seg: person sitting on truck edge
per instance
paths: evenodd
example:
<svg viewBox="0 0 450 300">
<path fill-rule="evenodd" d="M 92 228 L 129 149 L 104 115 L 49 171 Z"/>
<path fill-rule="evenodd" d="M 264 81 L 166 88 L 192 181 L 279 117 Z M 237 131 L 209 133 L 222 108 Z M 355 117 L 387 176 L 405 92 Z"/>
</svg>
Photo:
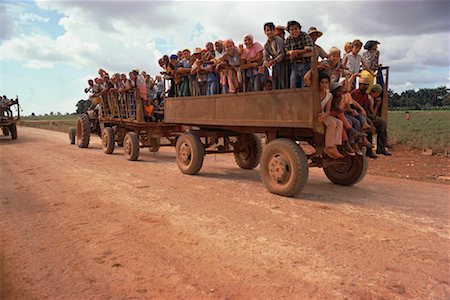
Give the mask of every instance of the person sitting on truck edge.
<svg viewBox="0 0 450 300">
<path fill-rule="evenodd" d="M 243 41 L 245 45 L 241 52 L 241 69 L 244 71 L 245 77 L 248 81 L 247 82 L 246 91 L 261 91 L 263 88 L 264 73 L 265 67 L 263 67 L 262 72 L 259 72 L 259 66 L 261 66 L 263 62 L 263 53 L 264 47 L 258 42 L 254 41 L 253 35 L 247 33 L 244 37 Z"/>
<path fill-rule="evenodd" d="M 285 41 L 285 47 L 286 53 L 291 61 L 290 66 L 291 66 L 290 81 L 290 88 L 296 88 L 303 87 L 304 83 L 303 79 L 305 75 L 309 70 L 311 66 L 311 61 L 310 57 L 301 57 L 301 55 L 311 52 L 314 46 L 313 42 L 309 35 L 305 32 L 301 31 L 301 25 L 296 21 L 288 21 L 287 28 L 290 34 L 290 35 Z"/>
<path fill-rule="evenodd" d="M 373 102 L 370 100 L 376 98 L 380 95 L 382 90 L 380 85 L 375 85 L 372 87 L 373 91 L 368 95 L 366 91 L 369 85 L 369 79 L 365 77 L 360 77 L 359 88 L 355 90 L 351 93 L 352 98 L 362 106 L 367 108 L 368 116 L 372 121 L 376 129 L 377 135 L 377 149 L 376 154 L 382 154 L 388 156 L 393 155 L 386 150 L 387 144 L 387 125 L 385 121 L 381 118 L 376 115 L 373 109 Z M 373 152 L 369 150 L 367 155 L 370 157 L 375 158 Z M 370 142 L 372 143 L 372 135 L 370 132 L 368 136 Z"/>
<path fill-rule="evenodd" d="M 342 121 L 330 115 L 332 101 L 333 95 L 327 90 L 329 89 L 330 79 L 327 74 L 321 74 L 319 77 L 320 94 L 321 104 L 321 113 L 319 113 L 318 120 L 324 123 L 326 127 L 325 134 L 325 144 L 324 153 L 330 157 L 336 159 L 344 157 L 338 152 L 337 146 L 343 145 L 342 144 L 343 125 Z"/>
<path fill-rule="evenodd" d="M 308 33 L 312 40 L 315 46 L 316 54 L 317 56 L 323 60 L 324 59 L 328 58 L 328 57 L 327 53 L 323 50 L 323 48 L 316 44 L 317 39 L 323 35 L 324 34 L 315 27 L 311 27 L 308 29 Z"/>
<path fill-rule="evenodd" d="M 272 67 L 272 87 L 275 89 L 286 89 L 286 73 L 285 54 L 285 50 L 284 43 L 283 39 L 275 34 L 275 26 L 273 22 L 269 22 L 265 23 L 263 28 L 266 35 L 268 39 L 264 45 L 263 57 L 264 61 L 263 66 L 268 68 Z"/>
<path fill-rule="evenodd" d="M 239 85 L 236 68 L 240 67 L 240 55 L 238 49 L 232 40 L 230 38 L 224 42 L 225 52 L 221 57 L 219 62 L 216 67 L 217 71 L 223 70 L 226 77 L 221 77 L 221 85 L 225 87 L 228 83 L 228 88 L 230 93 L 235 93 L 238 91 Z"/>
</svg>

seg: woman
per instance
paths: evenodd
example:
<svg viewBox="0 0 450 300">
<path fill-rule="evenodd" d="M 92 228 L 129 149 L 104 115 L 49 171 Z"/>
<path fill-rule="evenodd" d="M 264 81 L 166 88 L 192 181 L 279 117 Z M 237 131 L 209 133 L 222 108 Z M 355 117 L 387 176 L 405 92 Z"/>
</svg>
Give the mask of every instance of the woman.
<svg viewBox="0 0 450 300">
<path fill-rule="evenodd" d="M 370 89 L 371 89 L 374 82 L 374 79 L 379 66 L 379 58 L 380 54 L 377 48 L 379 43 L 378 41 L 368 40 L 364 46 L 365 51 L 362 56 L 362 64 L 363 70 L 360 75 L 363 77 L 369 78 L 369 86 L 366 93 L 370 93 Z"/>
<path fill-rule="evenodd" d="M 326 127 L 325 134 L 325 147 L 323 153 L 334 159 L 344 158 L 342 154 L 340 154 L 336 146 L 342 144 L 343 125 L 342 121 L 330 115 L 331 106 L 333 95 L 329 92 L 330 78 L 327 74 L 321 74 L 319 78 L 321 104 L 322 110 L 319 114 L 318 120 L 324 123 Z"/>
<path fill-rule="evenodd" d="M 230 38 L 224 42 L 225 52 L 220 58 L 220 62 L 217 66 L 217 68 L 224 70 L 226 77 L 221 76 L 221 84 L 223 88 L 228 82 L 229 93 L 236 93 L 238 89 L 239 83 L 238 81 L 236 68 L 240 66 L 240 55 L 238 50 L 234 43 Z"/>
</svg>

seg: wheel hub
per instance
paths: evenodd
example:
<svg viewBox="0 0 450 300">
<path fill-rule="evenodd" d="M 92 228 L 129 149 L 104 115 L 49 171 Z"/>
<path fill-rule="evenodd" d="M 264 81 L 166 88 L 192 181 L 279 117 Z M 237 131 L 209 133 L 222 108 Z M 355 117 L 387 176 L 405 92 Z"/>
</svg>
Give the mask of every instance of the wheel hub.
<svg viewBox="0 0 450 300">
<path fill-rule="evenodd" d="M 105 147 L 107 147 L 107 137 L 106 133 L 103 133 L 102 136 L 102 145 Z"/>
<path fill-rule="evenodd" d="M 269 172 L 273 179 L 278 182 L 284 182 L 288 178 L 290 173 L 288 161 L 283 157 L 279 155 L 272 157 L 272 158 L 269 163 Z"/>
<path fill-rule="evenodd" d="M 124 149 L 125 153 L 129 155 L 131 152 L 131 144 L 129 140 L 127 138 L 124 143 Z"/>
<path fill-rule="evenodd" d="M 188 144 L 184 143 L 180 148 L 179 153 L 179 157 L 183 163 L 188 164 L 190 161 L 191 154 L 191 150 Z"/>
</svg>

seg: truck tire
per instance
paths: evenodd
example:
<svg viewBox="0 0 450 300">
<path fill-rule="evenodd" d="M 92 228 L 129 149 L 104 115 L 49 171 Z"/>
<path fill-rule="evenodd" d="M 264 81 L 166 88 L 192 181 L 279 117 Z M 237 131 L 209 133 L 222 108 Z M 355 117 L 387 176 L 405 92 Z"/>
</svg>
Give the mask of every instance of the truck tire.
<svg viewBox="0 0 450 300">
<path fill-rule="evenodd" d="M 135 161 L 138 159 L 139 155 L 139 139 L 138 135 L 134 132 L 129 132 L 125 135 L 124 139 L 124 143 L 123 148 L 124 146 L 124 152 L 127 159 L 127 160 L 131 161 Z"/>
<path fill-rule="evenodd" d="M 150 141 L 150 146 L 148 147 L 149 151 L 155 153 L 159 151 L 160 147 L 160 138 L 151 138 Z"/>
<path fill-rule="evenodd" d="M 284 138 L 279 138 L 270 142 L 265 148 L 262 154 L 260 168 L 260 172 L 261 178 L 266 188 L 272 193 L 284 196 L 291 197 L 300 193 L 304 187 L 308 179 L 309 174 L 307 158 L 302 149 L 292 140 Z"/>
<path fill-rule="evenodd" d="M 16 140 L 18 136 L 17 133 L 17 125 L 15 124 L 11 124 L 9 125 L 9 129 L 11 136 L 12 140 Z"/>
<path fill-rule="evenodd" d="M 78 117 L 76 125 L 76 141 L 77 145 L 81 148 L 87 148 L 89 145 L 90 139 L 90 135 L 91 127 L 89 118 L 87 114 L 82 114 Z"/>
<path fill-rule="evenodd" d="M 184 133 L 177 138 L 176 149 L 176 159 L 178 166 L 182 173 L 190 175 L 194 175 L 198 173 L 202 166 L 205 153 L 204 152 L 204 147 L 197 135 L 190 133 Z"/>
<path fill-rule="evenodd" d="M 332 183 L 340 185 L 349 186 L 357 183 L 363 179 L 367 172 L 369 163 L 368 158 L 365 154 L 364 150 L 364 155 L 350 156 L 346 156 L 338 161 L 343 163 L 341 164 L 335 164 L 324 167 L 324 172 L 327 177 Z"/>
<path fill-rule="evenodd" d="M 114 130 L 110 127 L 105 127 L 102 133 L 102 137 L 101 135 L 102 141 L 102 148 L 104 153 L 107 154 L 112 154 L 114 150 L 115 142 L 115 135 Z"/>
<path fill-rule="evenodd" d="M 8 126 L 4 126 L 3 125 L 2 130 L 4 136 L 9 136 L 10 132 L 9 128 Z"/>
<path fill-rule="evenodd" d="M 242 146 L 237 150 L 239 151 L 233 153 L 235 161 L 240 168 L 245 169 L 253 169 L 257 167 L 260 162 L 262 151 L 261 140 L 259 136 L 255 134 L 244 134 L 239 136 L 238 137 L 238 141 Z"/>
<path fill-rule="evenodd" d="M 69 139 L 71 144 L 75 144 L 76 140 L 76 129 L 73 127 L 72 126 L 69 130 Z"/>
</svg>

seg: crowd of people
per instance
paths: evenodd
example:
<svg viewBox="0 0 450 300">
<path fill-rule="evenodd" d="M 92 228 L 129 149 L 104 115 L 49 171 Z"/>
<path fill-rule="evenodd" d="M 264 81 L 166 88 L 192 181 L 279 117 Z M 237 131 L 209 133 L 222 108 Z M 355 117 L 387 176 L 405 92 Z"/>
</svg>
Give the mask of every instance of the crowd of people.
<svg viewBox="0 0 450 300">
<path fill-rule="evenodd" d="M 305 33 L 298 21 L 289 21 L 286 26 L 276 26 L 271 22 L 265 23 L 263 29 L 267 39 L 264 45 L 254 40 L 252 33 L 243 36 L 243 43 L 237 45 L 230 39 L 206 43 L 204 49 L 198 47 L 192 52 L 188 49 L 180 50 L 176 54 L 164 55 L 158 62 L 163 71 L 154 79 L 145 72 L 134 70 L 127 74 L 115 74 L 110 77 L 104 69 L 99 69 L 99 77 L 90 81 L 86 92 L 92 92 L 92 98 L 110 92 L 125 95 L 131 91 L 138 90 L 138 95 L 142 98 L 146 119 L 155 122 L 155 111 L 163 110 L 165 96 L 172 97 L 196 96 L 292 88 L 309 87 L 313 79 L 319 81 L 322 111 L 318 117 L 326 126 L 326 141 L 324 153 L 332 158 L 340 158 L 344 155 L 363 155 L 361 147 L 367 147 L 366 155 L 372 158 L 378 158 L 372 149 L 372 133 L 377 132 L 377 154 L 392 155 L 386 150 L 387 144 L 386 122 L 380 117 L 381 96 L 383 89 L 383 85 L 379 62 L 380 53 L 377 49 L 379 42 L 370 40 L 365 43 L 363 55 L 359 54 L 364 44 L 358 39 L 344 44 L 344 55 L 338 47 L 332 47 L 327 53 L 316 43 L 323 33 L 313 26 Z M 318 58 L 319 78 L 312 78 L 311 69 L 312 49 Z M 373 84 L 376 76 L 381 80 L 381 84 Z M 168 81 L 168 89 L 164 90 L 164 80 Z M 285 37 L 286 30 L 290 35 Z"/>
<path fill-rule="evenodd" d="M 9 118 L 13 117 L 13 113 L 11 109 L 11 106 L 18 104 L 18 100 L 17 96 L 16 99 L 7 99 L 9 98 L 5 95 L 4 94 L 1 98 L 0 96 L 0 117 Z"/>
<path fill-rule="evenodd" d="M 380 54 L 377 48 L 379 42 L 371 40 L 367 41 L 364 46 L 365 51 L 359 55 L 364 44 L 358 39 L 344 44 L 344 55 L 338 47 L 332 47 L 327 53 L 316 42 L 324 34 L 313 26 L 305 33 L 298 21 L 289 21 L 286 26 L 276 26 L 271 22 L 265 23 L 263 29 L 267 39 L 264 45 L 255 41 L 252 34 L 246 34 L 243 38 L 243 43 L 237 45 L 230 39 L 206 43 L 204 49 L 197 47 L 192 54 L 188 48 L 169 55 L 165 55 L 158 61 L 165 79 L 170 82 L 169 97 L 195 96 L 291 88 L 308 87 L 313 79 L 311 73 L 311 55 L 306 55 L 314 49 L 318 59 L 319 80 L 321 89 L 322 112 L 318 118 L 326 125 L 326 145 L 324 152 L 332 158 L 340 158 L 344 155 L 362 155 L 361 146 L 367 147 L 366 155 L 372 158 L 378 158 L 372 149 L 372 133 L 377 132 L 377 154 L 391 155 L 386 148 L 387 142 L 386 123 L 380 116 L 383 81 L 379 63 Z M 381 84 L 373 85 L 376 75 Z M 286 30 L 290 35 L 285 37 Z"/>
</svg>

